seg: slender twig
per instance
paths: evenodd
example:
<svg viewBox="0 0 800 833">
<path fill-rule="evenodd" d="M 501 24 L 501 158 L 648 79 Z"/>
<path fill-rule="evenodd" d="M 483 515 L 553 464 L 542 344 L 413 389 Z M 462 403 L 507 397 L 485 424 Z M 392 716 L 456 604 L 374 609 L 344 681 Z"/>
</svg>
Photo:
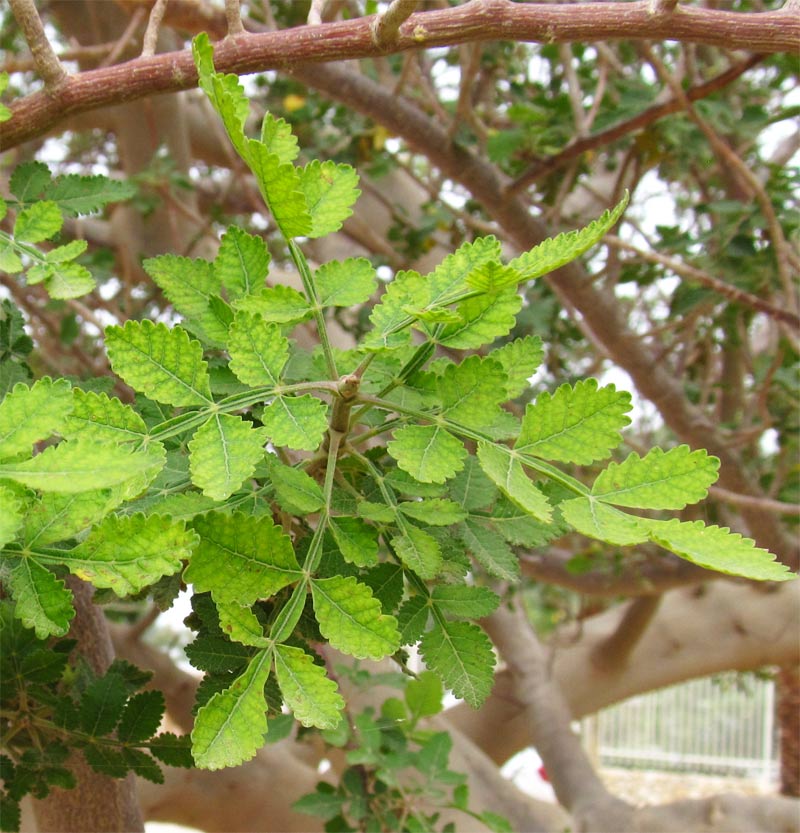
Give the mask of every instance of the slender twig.
<svg viewBox="0 0 800 833">
<path fill-rule="evenodd" d="M 587 151 L 608 145 L 635 131 L 640 130 L 658 120 L 681 110 L 683 105 L 677 97 L 673 97 L 666 101 L 649 108 L 629 119 L 600 132 L 575 141 L 553 156 L 535 163 L 515 179 L 507 189 L 509 194 L 515 194 L 558 169 L 571 160 Z M 691 101 L 697 101 L 710 95 L 731 83 L 748 70 L 764 60 L 765 55 L 752 55 L 709 81 L 686 90 L 685 95 Z"/>
<path fill-rule="evenodd" d="M 607 235 L 603 241 L 610 246 L 632 252 L 645 261 L 662 265 L 675 274 L 696 282 L 718 293 L 733 302 L 744 305 L 764 313 L 777 320 L 783 322 L 800 331 L 800 316 L 788 310 L 774 305 L 753 294 L 725 282 L 698 268 L 655 252 L 648 252 L 613 235 Z"/>
<path fill-rule="evenodd" d="M 68 75 L 51 45 L 44 30 L 44 26 L 36 8 L 33 0 L 9 0 L 12 12 L 22 32 L 30 50 L 38 72 L 48 89 L 52 89 L 67 79 Z"/>
<path fill-rule="evenodd" d="M 143 41 L 143 47 L 141 57 L 151 57 L 155 55 L 156 48 L 159 30 L 165 13 L 168 0 L 156 0 L 151 10 Z"/>
<path fill-rule="evenodd" d="M 99 67 L 111 66 L 117 62 L 134 35 L 139 26 L 146 16 L 146 11 L 142 8 L 137 8 L 132 15 L 124 31 L 99 65 Z"/>
<path fill-rule="evenodd" d="M 585 118 L 586 114 L 583 103 L 583 94 L 574 64 L 572 50 L 570 44 L 559 44 L 559 55 L 563 67 L 564 75 L 567 85 L 568 96 L 575 126 L 575 132 L 578 137 L 584 137 L 587 132 Z"/>
<path fill-rule="evenodd" d="M 788 244 L 770 199 L 759 179 L 739 156 L 717 133 L 711 126 L 696 110 L 682 88 L 678 80 L 666 67 L 654 50 L 646 44 L 642 44 L 641 49 L 663 82 L 669 85 L 675 98 L 679 100 L 688 117 L 696 124 L 708 141 L 723 168 L 730 169 L 747 192 L 756 199 L 763 215 L 772 241 L 777 268 L 784 294 L 784 301 L 788 309 L 794 312 L 798 310 L 796 289 L 791 277 L 787 254 Z"/>
<path fill-rule="evenodd" d="M 245 31 L 241 17 L 240 0 L 225 0 L 225 10 L 228 33 L 229 37 L 244 33 Z"/>
<path fill-rule="evenodd" d="M 311 0 L 311 2 L 307 18 L 307 25 L 311 25 L 313 26 L 322 24 L 322 15 L 324 11 L 327 0 Z"/>
<path fill-rule="evenodd" d="M 776 514 L 800 516 L 800 504 L 790 504 L 770 498 L 739 494 L 717 486 L 711 486 L 710 494 L 721 501 L 748 506 Z"/>
<path fill-rule="evenodd" d="M 398 37 L 400 27 L 414 12 L 419 4 L 418 0 L 392 0 L 386 11 L 382 14 L 377 15 L 372 24 L 371 29 L 374 41 L 379 47 L 383 48 L 393 43 Z"/>
</svg>

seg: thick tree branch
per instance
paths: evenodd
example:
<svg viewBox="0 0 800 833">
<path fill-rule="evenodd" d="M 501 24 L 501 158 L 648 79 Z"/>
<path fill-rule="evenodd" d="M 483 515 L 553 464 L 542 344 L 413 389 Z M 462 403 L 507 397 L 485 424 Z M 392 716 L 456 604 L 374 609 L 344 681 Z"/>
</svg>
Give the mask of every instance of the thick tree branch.
<svg viewBox="0 0 800 833">
<path fill-rule="evenodd" d="M 776 587 L 718 582 L 709 585 L 666 592 L 655 615 L 634 648 L 625 667 L 606 672 L 593 665 L 592 658 L 598 647 L 617 631 L 626 611 L 618 606 L 583 621 L 560 628 L 549 641 L 553 673 L 567 701 L 573 719 L 577 719 L 641 693 L 698 677 L 734 670 L 754 670 L 768 666 L 786 666 L 800 661 L 800 644 L 796 638 L 800 624 L 800 582 L 789 582 Z M 492 694 L 479 712 L 460 705 L 447 712 L 448 719 L 500 764 L 531 743 L 521 706 L 515 699 L 508 671 L 498 673 Z"/>
<path fill-rule="evenodd" d="M 621 572 L 609 565 L 585 572 L 577 573 L 568 567 L 574 553 L 570 551 L 564 552 L 551 547 L 545 550 L 525 553 L 520 556 L 520 564 L 523 575 L 536 581 L 559 586 L 587 596 L 604 597 L 624 596 L 635 597 L 658 595 L 668 590 L 718 578 L 723 578 L 722 574 L 710 572 L 676 556 L 659 550 L 642 562 L 629 563 Z M 643 551 L 645 547 L 638 547 L 637 553 Z"/>
<path fill-rule="evenodd" d="M 542 758 L 559 801 L 580 821 L 590 814 L 597 828 L 608 830 L 628 830 L 632 807 L 610 795 L 592 766 L 578 738 L 571 729 L 571 716 L 562 693 L 550 675 L 547 654 L 531 629 L 521 608 L 514 613 L 501 608 L 485 621 L 486 629 L 505 662 L 513 682 L 513 692 L 521 710 L 529 738 Z"/>
<path fill-rule="evenodd" d="M 397 52 L 480 41 L 507 40 L 550 43 L 618 39 L 667 39 L 769 53 L 794 50 L 800 38 L 800 19 L 789 10 L 760 13 L 741 13 L 694 7 L 679 7 L 671 16 L 652 16 L 648 0 L 625 3 L 520 4 L 504 0 L 475 0 L 457 7 L 416 13 L 403 23 L 388 50 Z M 42 92 L 29 95 L 12 105 L 12 119 L 3 125 L 0 151 L 42 135 L 69 115 L 160 93 L 180 91 L 196 86 L 197 77 L 189 49 L 157 56 L 140 58 L 118 66 L 77 74 L 61 82 L 57 101 Z M 231 38 L 218 45 L 215 59 L 218 70 L 242 74 L 270 69 L 287 69 L 312 63 L 369 57 L 387 53 L 373 39 L 374 16 L 351 20 Z"/>
<path fill-rule="evenodd" d="M 617 628 L 608 638 L 597 645 L 592 656 L 594 665 L 606 672 L 624 667 L 628 662 L 634 649 L 646 631 L 659 607 L 662 597 L 658 595 L 638 597 L 627 605 Z"/>
</svg>

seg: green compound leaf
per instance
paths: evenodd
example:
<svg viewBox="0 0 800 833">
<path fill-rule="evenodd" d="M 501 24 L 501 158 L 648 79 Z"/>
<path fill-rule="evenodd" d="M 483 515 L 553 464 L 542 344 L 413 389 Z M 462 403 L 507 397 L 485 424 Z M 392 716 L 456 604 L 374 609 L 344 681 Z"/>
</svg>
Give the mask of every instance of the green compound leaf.
<svg viewBox="0 0 800 833">
<path fill-rule="evenodd" d="M 522 305 L 522 299 L 514 287 L 491 295 L 484 295 L 468 299 L 458 304 L 456 310 L 461 320 L 460 322 L 447 324 L 435 339 L 441 345 L 455 349 L 474 349 L 493 342 L 498 338 L 507 335 L 516 324 L 516 316 Z"/>
<path fill-rule="evenodd" d="M 129 405 L 122 403 L 118 398 L 110 398 L 106 394 L 89 392 L 76 388 L 72 391 L 72 413 L 67 416 L 64 427 L 59 431 L 66 439 L 82 439 L 105 443 L 120 443 L 128 441 L 141 441 L 147 432 L 147 428 L 141 416 Z"/>
<path fill-rule="evenodd" d="M 398 509 L 406 515 L 430 526 L 447 526 L 457 523 L 466 517 L 466 513 L 462 507 L 452 501 L 445 499 L 429 499 L 420 501 L 406 502 L 399 504 Z"/>
<path fill-rule="evenodd" d="M 378 563 L 378 549 L 377 530 L 359 518 L 353 517 L 331 517 L 328 521 L 328 526 L 341 553 L 346 561 L 360 567 L 368 567 Z"/>
<path fill-rule="evenodd" d="M 39 243 L 53 236 L 59 232 L 63 223 L 62 215 L 56 203 L 51 201 L 40 201 L 19 212 L 14 225 L 14 236 L 18 241 L 30 243 Z"/>
<path fill-rule="evenodd" d="M 232 74 L 224 75 L 215 71 L 213 60 L 213 49 L 206 33 L 202 33 L 194 38 L 192 45 L 193 58 L 198 72 L 199 86 L 205 93 L 221 119 L 231 141 L 243 160 L 248 161 L 244 128 L 249 111 L 249 103 L 238 77 Z"/>
<path fill-rule="evenodd" d="M 90 744 L 84 747 L 83 752 L 86 762 L 93 770 L 110 778 L 124 778 L 130 770 L 123 751 L 109 746 L 95 744 Z"/>
<path fill-rule="evenodd" d="M 483 472 L 478 461 L 473 455 L 466 462 L 464 469 L 449 483 L 449 492 L 454 501 L 466 511 L 472 511 L 490 506 L 498 496 L 498 492 L 493 483 Z"/>
<path fill-rule="evenodd" d="M 311 216 L 312 225 L 308 237 L 317 238 L 339 230 L 342 224 L 352 213 L 352 207 L 360 194 L 357 187 L 359 178 L 355 170 L 349 165 L 326 161 L 315 160 L 298 170 L 301 188 Z"/>
<path fill-rule="evenodd" d="M 219 619 L 220 629 L 231 639 L 243 644 L 259 648 L 267 647 L 269 643 L 264 634 L 262 625 L 250 608 L 231 602 L 224 602 L 215 601 Z"/>
<path fill-rule="evenodd" d="M 286 446 L 292 449 L 313 451 L 318 448 L 328 427 L 327 406 L 320 400 L 310 395 L 304 395 L 299 397 L 279 396 L 263 411 L 262 422 L 271 441 L 278 446 Z"/>
<path fill-rule="evenodd" d="M 430 671 L 422 671 L 415 679 L 411 679 L 407 684 L 404 696 L 412 720 L 417 720 L 423 717 L 436 715 L 442 711 L 442 703 L 444 692 L 440 678 L 434 673 Z"/>
<path fill-rule="evenodd" d="M 555 238 L 547 239 L 529 251 L 512 260 L 508 265 L 519 271 L 526 282 L 556 270 L 580 256 L 593 246 L 618 222 L 628 203 L 629 197 L 627 191 L 622 200 L 611 210 L 607 210 L 597 219 L 582 229 L 559 234 Z"/>
<path fill-rule="evenodd" d="M 111 490 L 102 489 L 72 494 L 48 493 L 40 496 L 30 507 L 25 515 L 21 538 L 26 547 L 44 546 L 71 538 L 100 520 L 110 511 L 111 497 Z"/>
<path fill-rule="evenodd" d="M 491 691 L 494 678 L 493 672 L 495 659 L 491 643 L 485 633 L 473 623 L 447 621 L 435 623 L 432 629 L 423 636 L 419 646 L 421 654 L 428 668 L 438 674 L 455 696 L 463 699 L 474 708 L 479 708 Z"/>
<path fill-rule="evenodd" d="M 395 618 L 381 613 L 381 604 L 373 596 L 370 588 L 351 577 L 337 577 L 312 580 L 311 584 L 314 609 L 321 633 L 330 642 L 331 646 L 349 655 L 362 659 L 380 659 L 395 652 L 399 646 L 400 639 Z"/>
<path fill-rule="evenodd" d="M 70 493 L 95 490 L 123 483 L 143 473 L 152 474 L 153 469 L 163 465 L 163 449 L 152 444 L 140 451 L 133 451 L 128 447 L 90 442 L 85 440 L 74 440 L 46 448 L 42 453 L 25 462 L 0 464 L 0 477 L 6 477 L 42 491 Z"/>
<path fill-rule="evenodd" d="M 179 327 L 169 328 L 162 323 L 127 321 L 124 327 L 114 326 L 108 327 L 105 332 L 106 347 L 113 370 L 129 385 L 157 402 L 178 406 L 203 406 L 211 403 L 211 394 L 207 365 L 202 356 L 203 350 L 199 342 L 190 338 L 187 332 Z"/>
<path fill-rule="evenodd" d="M 258 462 L 263 458 L 266 439 L 264 430 L 255 428 L 237 415 L 216 413 L 199 428 L 188 445 L 190 470 L 192 481 L 206 496 L 219 501 L 225 500 L 242 486 L 243 481 L 252 475 Z"/>
<path fill-rule="evenodd" d="M 401 606 L 398 612 L 398 624 L 401 634 L 401 645 L 412 645 L 418 642 L 427 625 L 430 614 L 430 608 L 426 597 L 419 595 L 406 600 Z"/>
<path fill-rule="evenodd" d="M 640 523 L 648 529 L 651 540 L 679 556 L 707 569 L 761 581 L 784 581 L 796 578 L 795 574 L 785 565 L 775 560 L 775 556 L 767 550 L 757 548 L 752 540 L 717 526 L 705 526 L 701 521 L 681 522 L 676 519 L 665 521 L 640 519 Z"/>
<path fill-rule="evenodd" d="M 498 260 L 501 253 L 500 242 L 493 236 L 487 236 L 471 242 L 465 242 L 454 252 L 444 258 L 434 270 L 425 278 L 426 294 L 421 297 L 421 306 L 433 307 L 442 304 L 468 288 L 470 275 L 487 263 Z"/>
<path fill-rule="evenodd" d="M 270 113 L 266 113 L 262 122 L 261 133 L 261 141 L 266 147 L 270 153 L 277 155 L 282 163 L 292 163 L 299 153 L 298 140 L 292 132 L 291 126 L 282 118 L 276 118 Z"/>
<path fill-rule="evenodd" d="M 472 555 L 488 573 L 504 581 L 516 582 L 520 576 L 520 570 L 519 561 L 501 535 L 494 531 L 471 519 L 467 519 L 459 528 L 460 537 Z"/>
<path fill-rule="evenodd" d="M 416 425 L 407 425 L 394 432 L 394 440 L 389 442 L 387 448 L 389 453 L 397 462 L 399 467 L 417 480 L 424 483 L 443 483 L 463 468 L 467 453 L 461 441 L 439 425 L 422 426 Z"/>
<path fill-rule="evenodd" d="M 213 267 L 214 273 L 217 283 L 225 287 L 229 298 L 233 300 L 247 296 L 264 288 L 264 282 L 269 270 L 271 258 L 264 241 L 261 237 L 249 234 L 237 226 L 230 226 L 223 236 Z"/>
<path fill-rule="evenodd" d="M 253 140 L 247 140 L 246 145 L 247 161 L 258 183 L 259 189 L 277 224 L 286 238 L 301 236 L 317 236 L 301 182 L 300 170 L 289 164 L 282 163 L 277 155 L 271 152 L 260 142 Z"/>
<path fill-rule="evenodd" d="M 247 664 L 253 652 L 243 643 L 235 642 L 217 635 L 200 635 L 185 648 L 188 659 L 195 668 L 215 674 L 222 674 L 228 672 L 241 672 Z"/>
<path fill-rule="evenodd" d="M 500 598 L 487 587 L 460 585 L 441 585 L 434 588 L 431 595 L 434 605 L 443 613 L 460 618 L 477 619 L 489 615 L 496 609 L 500 602 Z"/>
<path fill-rule="evenodd" d="M 13 250 L 11 243 L 4 243 L 0 242 L 0 270 L 10 274 L 16 274 L 24 271 L 24 265 L 20 258 Z"/>
<path fill-rule="evenodd" d="M 11 489 L 0 486 L 0 548 L 13 541 L 23 521 L 23 504 Z"/>
<path fill-rule="evenodd" d="M 198 325 L 203 334 L 218 343 L 224 343 L 227 333 L 226 328 L 214 312 L 211 306 L 213 297 L 218 297 L 221 287 L 221 282 L 211 263 L 205 260 L 189 258 L 169 254 L 143 260 L 143 268 L 160 288 L 176 310 L 189 321 L 193 329 Z"/>
<path fill-rule="evenodd" d="M 621 463 L 610 463 L 606 469 L 599 474 L 592 488 L 592 495 L 599 500 L 617 505 L 636 508 L 663 509 L 679 510 L 690 504 L 699 502 L 707 496 L 708 488 L 717 480 L 719 465 L 718 457 L 709 457 L 705 450 L 692 451 L 687 445 L 681 445 L 666 452 L 659 448 L 653 449 L 643 458 L 633 452 Z"/>
<path fill-rule="evenodd" d="M 574 388 L 567 384 L 560 386 L 554 394 L 542 393 L 534 403 L 527 406 L 515 450 L 543 459 L 585 465 L 606 457 L 620 443 L 620 431 L 631 421 L 625 414 L 631 409 L 630 396 L 627 392 L 618 392 L 612 384 L 599 389 L 596 379 L 587 379 L 576 383 Z"/>
<path fill-rule="evenodd" d="M 271 385 L 277 386 L 289 355 L 289 341 L 281 334 L 281 328 L 275 323 L 267 323 L 260 315 L 239 309 L 236 313 L 228 335 L 227 348 L 231 358 L 230 368 L 243 383 L 253 386 Z"/>
<path fill-rule="evenodd" d="M 493 421 L 496 415 L 500 412 L 499 405 L 505 398 L 505 390 L 506 376 L 499 363 L 477 356 L 470 356 L 458 365 L 451 364 L 446 366 L 443 373 L 437 379 L 437 386 L 442 402 L 442 412 L 449 419 L 467 426 L 480 430 Z"/>
<path fill-rule="evenodd" d="M 320 305 L 349 307 L 362 304 L 372 297 L 376 288 L 376 279 L 375 270 L 367 258 L 350 258 L 343 261 L 329 261 L 315 271 L 315 282 Z"/>
<path fill-rule="evenodd" d="M 361 346 L 369 350 L 393 349 L 407 345 L 410 339 L 410 325 L 413 319 L 408 314 L 407 307 L 417 307 L 423 304 L 428 292 L 427 284 L 419 273 L 412 271 L 399 271 L 388 285 L 380 303 L 374 307 L 370 317 L 373 329 L 366 334 Z"/>
<path fill-rule="evenodd" d="M 491 359 L 500 363 L 507 376 L 506 391 L 507 398 L 515 398 L 525 392 L 529 386 L 528 379 L 533 375 L 540 365 L 544 357 L 544 351 L 541 339 L 537 336 L 526 336 L 508 343 L 499 348 L 492 351 L 490 355 Z"/>
<path fill-rule="evenodd" d="M 100 588 L 110 588 L 120 597 L 132 594 L 152 584 L 163 576 L 176 574 L 181 569 L 183 560 L 189 560 L 198 537 L 181 523 L 175 523 L 167 516 L 137 514 L 128 516 L 113 515 L 104 519 L 79 546 L 58 555 L 49 554 L 38 556 L 43 562 L 65 564 L 72 573 Z"/>
<path fill-rule="evenodd" d="M 66 418 L 72 410 L 72 393 L 69 383 L 65 379 L 53 380 L 47 377 L 37 381 L 29 387 L 23 383 L 16 384 L 11 392 L 0 403 L 0 459 L 10 458 L 21 453 L 30 454 L 34 443 L 47 438 L 56 432 L 60 432 Z"/>
<path fill-rule="evenodd" d="M 498 261 L 491 261 L 481 265 L 469 275 L 469 286 L 489 294 L 496 293 L 509 288 L 514 288 L 523 278 L 520 272 L 508 265 L 504 265 Z"/>
<path fill-rule="evenodd" d="M 157 784 L 164 784 L 164 776 L 160 767 L 152 757 L 145 752 L 139 749 L 130 747 L 124 747 L 121 752 L 124 763 L 127 769 L 140 778 L 145 779 Z"/>
<path fill-rule="evenodd" d="M 90 682 L 83 693 L 80 703 L 79 712 L 80 724 L 83 731 L 94 737 L 106 735 L 113 730 L 121 718 L 128 693 L 125 681 L 121 675 L 113 671 L 109 671 L 105 675 Z"/>
<path fill-rule="evenodd" d="M 45 253 L 45 260 L 49 263 L 64 263 L 73 260 L 88 249 L 88 241 L 84 240 L 74 240 L 64 245 L 56 247 Z"/>
<path fill-rule="evenodd" d="M 96 282 L 87 268 L 77 263 L 71 262 L 50 263 L 45 269 L 46 273 L 45 287 L 51 298 L 58 300 L 78 298 L 92 291 L 96 287 Z"/>
<path fill-rule="evenodd" d="M 438 541 L 425 531 L 410 524 L 403 524 L 401 534 L 392 538 L 391 543 L 404 565 L 413 570 L 417 575 L 426 580 L 434 578 L 442 568 L 442 552 Z"/>
<path fill-rule="evenodd" d="M 533 484 L 512 452 L 504 446 L 483 442 L 478 445 L 478 458 L 483 471 L 510 500 L 544 523 L 548 522 L 552 519 L 551 507 L 545 495 Z"/>
<path fill-rule="evenodd" d="M 589 497 L 581 497 L 563 502 L 560 506 L 564 519 L 579 532 L 589 537 L 619 546 L 633 545 L 648 540 L 647 530 L 639 523 L 640 519 L 622 512 L 608 505 Z"/>
<path fill-rule="evenodd" d="M 18 199 L 21 204 L 27 204 L 33 202 L 42 195 L 43 191 L 51 181 L 51 174 L 46 164 L 38 161 L 30 161 L 19 165 L 10 176 L 9 187 L 12 194 Z"/>
<path fill-rule="evenodd" d="M 300 649 L 286 645 L 277 645 L 275 651 L 275 665 L 277 680 L 286 704 L 293 712 L 296 719 L 306 727 L 314 726 L 320 729 L 331 729 L 337 726 L 341 719 L 341 713 L 345 705 L 343 698 L 339 695 L 336 683 L 328 678 L 325 672 L 325 668 L 314 663 L 312 657 Z"/>
<path fill-rule="evenodd" d="M 160 691 L 152 690 L 134 694 L 127 702 L 122 713 L 117 729 L 117 739 L 123 743 L 138 743 L 148 740 L 159 728 L 165 707 L 164 695 Z"/>
<path fill-rule="evenodd" d="M 324 504 L 324 496 L 321 488 L 317 482 L 303 471 L 283 464 L 273 455 L 267 455 L 266 459 L 270 477 L 278 502 L 284 510 L 297 514 L 303 514 L 318 511 Z"/>
<path fill-rule="evenodd" d="M 236 308 L 261 315 L 264 320 L 277 323 L 290 324 L 298 323 L 311 316 L 311 310 L 307 299 L 296 290 L 286 286 L 280 285 L 273 287 L 264 288 L 251 295 L 242 298 L 236 302 Z"/>
<path fill-rule="evenodd" d="M 214 695 L 198 712 L 192 734 L 192 753 L 196 764 L 199 768 L 213 770 L 238 765 L 252 758 L 263 744 L 267 732 L 266 703 L 264 688 L 270 672 L 272 651 L 264 651 L 255 655 L 242 675 L 227 689 Z"/>
<path fill-rule="evenodd" d="M 513 545 L 528 547 L 540 547 L 565 534 L 569 531 L 569 527 L 557 518 L 548 523 L 538 521 L 523 509 L 509 500 L 504 495 L 495 503 L 486 519 L 491 521 L 492 528 L 501 534 L 506 541 Z"/>
<path fill-rule="evenodd" d="M 46 186 L 42 193 L 43 197 L 56 203 L 61 211 L 70 216 L 85 215 L 101 211 L 106 204 L 128 200 L 136 194 L 137 189 L 133 183 L 122 180 L 115 180 L 102 175 L 89 175 L 67 174 L 58 177 Z"/>
<path fill-rule="evenodd" d="M 253 604 L 256 600 L 268 598 L 284 587 L 298 580 L 302 575 L 294 554 L 290 539 L 273 522 L 269 516 L 252 516 L 239 513 L 228 515 L 210 513 L 194 520 L 193 527 L 200 536 L 200 542 L 184 575 L 185 581 L 194 584 L 196 592 L 211 591 L 215 601 L 237 603 L 244 606 Z"/>
<path fill-rule="evenodd" d="M 147 747 L 151 754 L 160 761 L 170 766 L 190 768 L 194 765 L 190 749 L 190 738 L 186 736 L 180 736 L 167 732 L 162 732 L 150 740 Z"/>
<path fill-rule="evenodd" d="M 51 636 L 63 636 L 69 631 L 69 624 L 74 615 L 71 591 L 49 570 L 30 557 L 24 557 L 16 564 L 8 575 L 7 585 L 11 595 L 15 602 L 14 614 L 27 627 L 35 630 L 37 638 L 45 639 Z"/>
</svg>

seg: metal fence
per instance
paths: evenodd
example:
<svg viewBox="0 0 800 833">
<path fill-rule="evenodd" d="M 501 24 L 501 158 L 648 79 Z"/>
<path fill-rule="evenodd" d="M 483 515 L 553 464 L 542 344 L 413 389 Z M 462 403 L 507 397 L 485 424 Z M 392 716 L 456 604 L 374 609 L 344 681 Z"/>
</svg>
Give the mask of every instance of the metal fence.
<svg viewBox="0 0 800 833">
<path fill-rule="evenodd" d="M 731 675 L 697 680 L 630 699 L 583 721 L 583 734 L 587 748 L 599 764 L 632 768 L 727 775 L 770 780 L 778 777 L 778 753 L 774 720 L 774 682 L 749 675 Z"/>
</svg>

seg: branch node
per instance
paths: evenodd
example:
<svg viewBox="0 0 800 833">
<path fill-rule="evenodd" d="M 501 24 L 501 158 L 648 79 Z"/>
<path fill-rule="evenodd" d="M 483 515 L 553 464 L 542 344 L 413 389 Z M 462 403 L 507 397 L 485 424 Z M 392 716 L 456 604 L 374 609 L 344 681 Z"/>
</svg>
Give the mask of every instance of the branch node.
<svg viewBox="0 0 800 833">
<path fill-rule="evenodd" d="M 395 42 L 398 38 L 400 26 L 413 14 L 417 7 L 419 0 L 392 0 L 386 11 L 382 14 L 377 15 L 370 27 L 373 42 L 380 48 L 386 48 Z"/>
<path fill-rule="evenodd" d="M 225 0 L 225 11 L 227 26 L 227 36 L 233 36 L 245 33 L 241 17 L 240 0 Z"/>
</svg>

